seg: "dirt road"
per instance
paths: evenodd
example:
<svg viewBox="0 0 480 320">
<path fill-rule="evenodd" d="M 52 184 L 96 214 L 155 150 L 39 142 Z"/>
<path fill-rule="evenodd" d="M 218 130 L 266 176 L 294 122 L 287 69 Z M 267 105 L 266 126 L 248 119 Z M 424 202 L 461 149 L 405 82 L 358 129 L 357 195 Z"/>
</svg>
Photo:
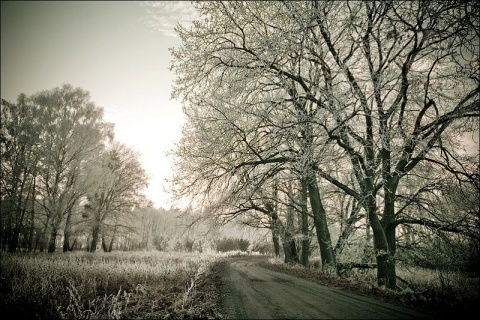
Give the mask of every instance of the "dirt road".
<svg viewBox="0 0 480 320">
<path fill-rule="evenodd" d="M 426 319 L 433 318 L 428 315 L 370 298 L 342 291 L 338 289 L 328 287 L 296 277 L 262 268 L 259 264 L 263 259 L 246 257 L 241 259 L 232 260 L 225 265 L 223 284 L 221 291 L 221 309 L 228 318 L 237 319 L 266 319 L 270 318 L 305 319 Z"/>
</svg>

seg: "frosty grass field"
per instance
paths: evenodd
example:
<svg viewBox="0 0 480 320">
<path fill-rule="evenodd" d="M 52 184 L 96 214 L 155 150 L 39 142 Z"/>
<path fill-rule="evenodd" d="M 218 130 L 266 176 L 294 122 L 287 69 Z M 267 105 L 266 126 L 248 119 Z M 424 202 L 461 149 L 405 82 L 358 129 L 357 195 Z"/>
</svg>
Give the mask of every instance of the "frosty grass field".
<svg viewBox="0 0 480 320">
<path fill-rule="evenodd" d="M 152 252 L 122 252 L 100 253 L 77 252 L 52 254 L 13 254 L 2 253 L 1 258 L 2 273 L 0 283 L 2 310 L 21 316 L 48 318 L 77 319 L 163 318 L 167 317 L 205 317 L 204 310 L 198 308 L 197 286 L 202 285 L 212 263 L 225 255 L 212 253 L 202 253 Z"/>
</svg>

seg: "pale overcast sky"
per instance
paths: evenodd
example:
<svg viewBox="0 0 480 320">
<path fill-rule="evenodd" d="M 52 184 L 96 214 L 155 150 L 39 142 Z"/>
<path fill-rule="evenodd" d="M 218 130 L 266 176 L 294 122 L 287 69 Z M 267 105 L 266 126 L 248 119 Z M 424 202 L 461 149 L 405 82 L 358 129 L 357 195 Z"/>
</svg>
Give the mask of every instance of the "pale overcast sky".
<svg viewBox="0 0 480 320">
<path fill-rule="evenodd" d="M 170 94 L 174 76 L 168 69 L 171 59 L 168 48 L 180 45 L 180 41 L 175 35 L 173 29 L 177 22 L 188 23 L 196 15 L 188 2 L 125 2 L 121 1 L 89 2 L 1 1 L 1 97 L 13 102 L 20 93 L 32 94 L 44 90 L 49 90 L 67 83 L 90 92 L 92 100 L 96 105 L 104 108 L 106 121 L 115 123 L 116 139 L 141 153 L 141 161 L 150 178 L 150 185 L 145 194 L 158 206 L 170 208 L 169 196 L 164 191 L 165 179 L 171 175 L 172 160 L 165 155 L 180 138 L 183 115 L 179 102 L 170 100 Z"/>
</svg>

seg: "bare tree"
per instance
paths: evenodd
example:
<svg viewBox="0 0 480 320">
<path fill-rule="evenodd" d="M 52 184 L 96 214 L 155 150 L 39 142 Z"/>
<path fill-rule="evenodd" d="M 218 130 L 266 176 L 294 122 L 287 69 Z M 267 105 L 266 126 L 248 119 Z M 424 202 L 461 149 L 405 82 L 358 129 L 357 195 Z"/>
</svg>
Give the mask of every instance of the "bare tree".
<svg viewBox="0 0 480 320">
<path fill-rule="evenodd" d="M 319 55 L 314 55 L 314 60 L 322 68 L 323 82 L 317 85 L 321 88 L 319 101 L 335 121 L 321 124 L 329 138 L 337 143 L 348 155 L 357 180 L 357 191 L 341 183 L 324 170 L 318 169 L 325 178 L 357 199 L 364 206 L 372 231 L 378 266 L 378 283 L 392 288 L 396 287 L 394 258 L 396 243 L 396 221 L 395 199 L 401 180 L 414 173 L 419 163 L 426 160 L 427 155 L 435 155 L 439 148 L 452 150 L 459 141 L 452 135 L 448 135 L 447 127 L 457 131 L 459 125 L 472 124 L 468 119 L 479 115 L 478 80 L 472 77 L 478 66 L 471 65 L 474 52 L 461 56 L 476 41 L 474 32 L 464 18 L 473 8 L 467 4 L 451 3 L 389 2 L 367 3 L 314 3 L 316 28 L 311 31 L 312 38 L 324 51 Z M 346 17 L 339 22 L 334 17 Z M 378 208 L 380 198 L 383 208 Z"/>
<path fill-rule="evenodd" d="M 22 229 L 27 228 L 26 224 L 28 217 L 33 223 L 33 217 L 27 215 L 27 209 L 33 210 L 33 203 L 35 196 L 35 178 L 39 161 L 38 150 L 40 127 L 37 120 L 39 111 L 34 105 L 30 104 L 26 96 L 22 94 L 18 97 L 16 105 L 2 100 L 1 118 L 2 122 L 1 131 L 1 194 L 2 217 L 1 222 L 1 237 L 2 249 L 8 248 L 9 252 L 15 252 L 19 244 Z"/>
<path fill-rule="evenodd" d="M 96 154 L 104 139 L 111 134 L 111 125 L 102 121 L 103 111 L 89 101 L 89 93 L 79 88 L 74 88 L 68 84 L 63 87 L 37 93 L 31 97 L 31 103 L 37 105 L 41 110 L 39 122 L 42 127 L 40 135 L 41 145 L 39 149 L 42 164 L 38 171 L 38 187 L 40 194 L 38 201 L 44 209 L 47 217 L 47 223 L 50 229 L 49 252 L 55 252 L 57 233 L 65 219 L 69 220 L 72 210 L 86 191 L 81 182 L 86 163 Z M 67 229 L 67 245 L 68 243 L 68 227 Z"/>
<path fill-rule="evenodd" d="M 238 176 L 260 167 L 282 166 L 288 163 L 301 179 L 305 180 L 307 187 L 320 246 L 323 265 L 336 265 L 324 208 L 321 199 L 312 155 L 316 152 L 314 145 L 320 143 L 316 138 L 312 127 L 308 122 L 317 113 L 310 103 L 300 100 L 295 85 L 288 76 L 293 74 L 299 66 L 294 47 L 276 48 L 286 44 L 285 39 L 297 48 L 302 39 L 291 39 L 292 33 L 283 5 L 252 3 L 247 5 L 238 3 L 199 3 L 199 9 L 204 15 L 211 15 L 212 20 L 199 22 L 192 31 L 178 29 L 182 39 L 188 39 L 180 49 L 173 50 L 174 60 L 173 67 L 179 75 L 174 95 L 185 99 L 185 112 L 189 120 L 185 134 L 177 153 L 182 161 L 178 168 L 179 175 L 176 180 L 179 190 L 191 195 L 208 194 L 214 182 L 223 181 L 217 185 L 217 190 L 226 189 L 226 185 L 239 182 Z M 266 12 L 271 17 L 275 16 L 274 22 L 279 26 L 270 25 L 259 17 Z M 199 173 L 210 169 L 210 174 L 199 178 Z M 231 174 L 237 176 L 236 180 L 227 177 Z M 270 44 L 277 50 L 269 51 Z M 185 147 L 194 143 L 197 147 Z"/>
<path fill-rule="evenodd" d="M 112 248 L 114 240 L 122 230 L 125 232 L 131 231 L 132 225 L 131 220 L 133 210 L 144 201 L 143 189 L 147 186 L 147 177 L 138 159 L 138 154 L 128 147 L 119 143 L 113 143 L 100 158 L 99 164 L 95 170 L 97 178 L 96 185 L 88 190 L 87 196 L 88 202 L 85 204 L 91 225 L 92 235 L 92 240 L 90 246 L 90 251 L 94 252 L 102 235 L 102 241 L 105 241 L 106 236 L 110 236 L 110 243 L 109 247 Z M 105 251 L 109 251 L 106 247 L 106 242 L 103 246 Z"/>
<path fill-rule="evenodd" d="M 93 157 L 104 140 L 111 135 L 111 125 L 102 121 L 102 110 L 89 101 L 89 93 L 66 84 L 63 87 L 41 92 L 31 96 L 19 95 L 18 106 L 9 106 L 1 110 L 6 112 L 6 145 L 8 144 L 7 162 L 12 170 L 12 177 L 18 177 L 9 181 L 5 180 L 6 176 L 2 176 L 2 184 L 9 184 L 8 190 L 14 191 L 20 188 L 20 194 L 26 186 L 25 182 L 30 180 L 26 200 L 30 202 L 30 243 L 33 238 L 35 200 L 45 212 L 44 231 L 50 230 L 49 253 L 54 251 L 58 231 L 66 219 L 66 225 L 64 234 L 65 242 L 68 248 L 69 225 L 73 208 L 77 205 L 80 198 L 85 193 L 84 172 L 89 160 Z M 25 204 L 22 208 L 17 205 L 11 212 L 19 219 L 18 229 L 25 215 Z M 15 250 L 16 245 L 14 240 L 11 244 L 11 250 Z M 20 176 L 24 181 L 18 186 Z M 22 157 L 11 157 L 16 154 Z M 21 176 L 18 170 L 21 166 Z M 18 233 L 14 238 L 18 238 Z"/>
<path fill-rule="evenodd" d="M 479 110 L 478 61 L 478 33 L 475 29 L 479 8 L 471 3 L 445 2 L 344 2 L 312 2 L 251 3 L 232 2 L 199 3 L 197 7 L 206 19 L 195 23 L 191 30 L 178 29 L 183 42 L 182 47 L 173 51 L 174 59 L 173 67 L 179 74 L 174 95 L 184 97 L 186 112 L 203 121 L 210 120 L 203 128 L 205 137 L 218 129 L 218 119 L 226 119 L 234 132 L 223 131 L 212 154 L 220 159 L 222 174 L 242 168 L 275 163 L 288 163 L 298 168 L 299 176 L 307 182 L 323 264 L 335 264 L 325 212 L 318 187 L 317 174 L 354 198 L 365 210 L 368 223 L 372 231 L 378 269 L 378 284 L 396 288 L 395 262 L 397 217 L 396 212 L 396 198 L 403 181 L 415 174 L 420 179 L 421 163 L 428 161 L 445 164 L 460 142 L 461 132 L 478 129 Z M 355 175 L 355 182 L 348 184 L 336 173 L 340 165 Z M 268 137 L 270 143 L 253 142 L 252 137 Z M 236 154 L 235 143 L 251 150 Z M 212 110 L 223 115 L 208 118 Z M 273 145 L 277 152 L 268 152 Z M 332 161 L 339 166 L 332 169 Z M 223 142 L 233 136 L 238 138 Z"/>
</svg>

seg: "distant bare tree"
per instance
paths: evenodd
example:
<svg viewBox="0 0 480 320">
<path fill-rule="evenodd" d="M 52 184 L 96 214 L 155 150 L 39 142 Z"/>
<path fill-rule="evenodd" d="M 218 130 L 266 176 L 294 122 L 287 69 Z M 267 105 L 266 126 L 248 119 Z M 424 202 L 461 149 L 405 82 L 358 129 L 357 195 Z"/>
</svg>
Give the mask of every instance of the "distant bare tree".
<svg viewBox="0 0 480 320">
<path fill-rule="evenodd" d="M 102 121 L 103 111 L 90 101 L 89 93 L 79 88 L 74 88 L 68 84 L 64 86 L 35 94 L 29 97 L 20 94 L 17 104 L 2 108 L 2 123 L 6 124 L 3 134 L 5 138 L 6 164 L 12 171 L 10 176 L 14 180 L 6 180 L 7 176 L 2 176 L 2 181 L 12 193 L 27 191 L 24 203 L 30 200 L 31 215 L 30 220 L 30 243 L 33 237 L 35 203 L 40 206 L 45 214 L 44 232 L 50 232 L 48 251 L 55 252 L 57 234 L 63 222 L 67 224 L 64 230 L 65 243 L 67 248 L 72 211 L 86 191 L 85 174 L 88 162 L 98 151 L 104 140 L 111 135 L 111 125 Z M 10 208 L 9 213 L 18 218 L 16 228 L 21 225 L 25 215 L 25 204 L 23 209 L 17 205 Z M 11 251 L 16 249 L 15 241 L 11 241 Z M 22 174 L 18 171 L 20 165 Z"/>
<path fill-rule="evenodd" d="M 88 203 L 85 204 L 91 225 L 92 229 L 92 240 L 90 246 L 90 251 L 94 253 L 102 235 L 102 241 L 105 241 L 106 236 L 110 236 L 110 243 L 109 248 L 112 248 L 114 240 L 122 230 L 128 232 L 132 227 L 131 219 L 133 210 L 144 201 L 143 189 L 147 186 L 147 176 L 139 161 L 138 156 L 132 149 L 117 142 L 111 145 L 101 156 L 97 168 L 93 169 L 96 174 L 97 178 L 95 186 L 89 189 L 87 195 Z M 109 251 L 105 242 L 102 244 L 105 251 Z"/>
<path fill-rule="evenodd" d="M 39 111 L 34 105 L 30 104 L 26 96 L 22 94 L 18 98 L 15 104 L 2 100 L 1 119 L 1 177 L 1 183 L 0 187 L 1 193 L 1 236 L 2 250 L 7 249 L 11 252 L 15 252 L 19 244 L 22 229 L 27 228 L 26 223 L 29 218 L 33 223 L 33 217 L 29 216 L 28 211 L 33 211 L 33 204 L 35 197 L 35 179 L 40 158 L 38 150 L 40 131 L 40 126 L 37 120 Z"/>
</svg>

